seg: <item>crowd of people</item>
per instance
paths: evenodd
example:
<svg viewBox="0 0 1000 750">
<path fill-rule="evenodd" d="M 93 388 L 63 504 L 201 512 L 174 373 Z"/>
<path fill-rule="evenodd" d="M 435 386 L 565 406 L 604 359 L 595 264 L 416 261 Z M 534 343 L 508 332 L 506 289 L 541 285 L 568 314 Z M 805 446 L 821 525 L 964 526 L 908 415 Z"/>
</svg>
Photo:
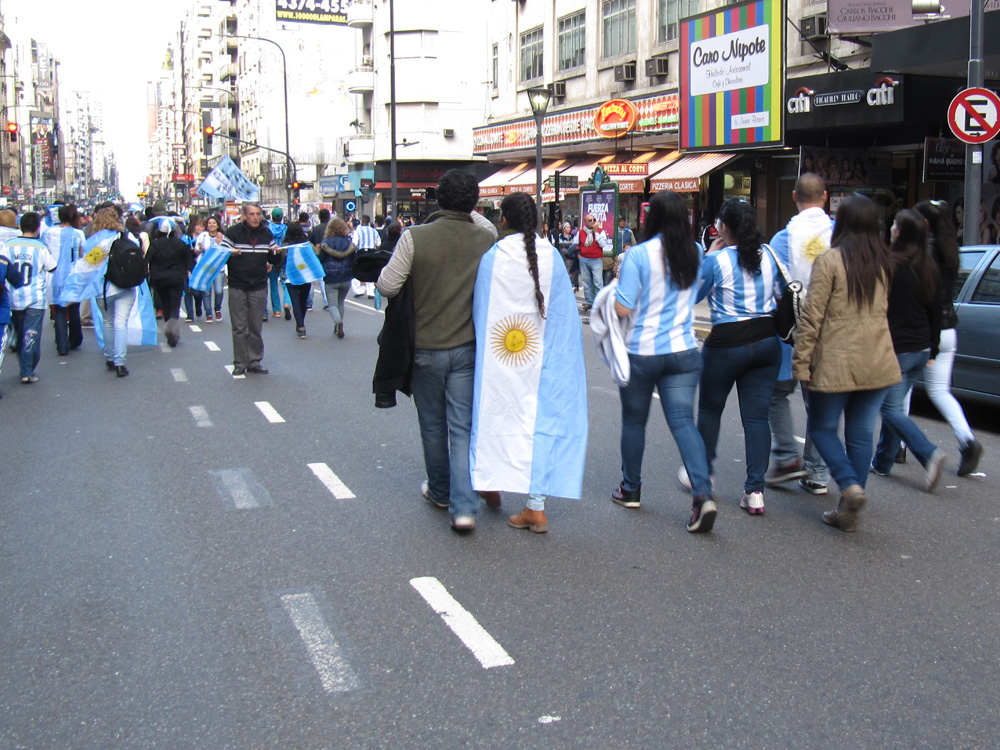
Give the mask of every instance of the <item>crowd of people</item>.
<svg viewBox="0 0 1000 750">
<path fill-rule="evenodd" d="M 765 514 L 765 488 L 796 480 L 809 494 L 827 495 L 831 477 L 841 491 L 836 508 L 823 514 L 823 522 L 847 532 L 857 530 L 869 473 L 885 476 L 910 453 L 924 467 L 926 491 L 936 489 L 947 457 L 907 416 L 909 394 L 918 375 L 956 435 L 959 477 L 974 473 L 983 453 L 949 387 L 957 342 L 950 289 L 958 269 L 958 240 L 946 207 L 930 201 L 897 213 L 885 243 L 874 202 L 858 194 L 843 199 L 832 219 L 824 210 L 828 198 L 822 177 L 806 172 L 797 179 L 792 197 L 799 212 L 767 243 L 749 203 L 733 198 L 722 203 L 708 249 L 695 242 L 684 198 L 668 190 L 651 198 L 641 243 L 623 220 L 618 224 L 620 255 L 605 265 L 610 240 L 588 213 L 578 232 L 569 224 L 538 234 L 536 204 L 525 194 L 508 195 L 501 204 L 499 229 L 475 210 L 479 188 L 472 173 L 450 169 L 437 186 L 439 210 L 406 230 L 396 222 L 363 217 L 356 228 L 323 210 L 315 227 L 304 216 L 285 225 L 279 208 L 266 220 L 259 204 L 246 204 L 240 220 L 224 231 L 219 217 L 128 216 L 112 205 L 99 206 L 88 226 L 73 206 L 60 206 L 50 227 L 31 211 L 20 217 L 19 233 L 0 211 L 0 272 L 9 288 L 0 304 L 3 348 L 18 351 L 22 383 L 35 383 L 44 310 L 52 306 L 57 351 L 61 356 L 82 344 L 83 299 L 74 298 L 78 261 L 108 265 L 101 292 L 90 303 L 103 316 L 105 360 L 120 378 L 126 375 L 128 317 L 138 292 L 111 272 L 126 239 L 139 250 L 168 345 L 179 344 L 181 305 L 187 304 L 187 320 L 220 321 L 222 300 L 227 298 L 233 345 L 233 375 L 265 374 L 262 328 L 269 315 L 294 317 L 297 336 L 304 338 L 313 280 L 287 284 L 282 271 L 286 253 L 304 248 L 318 256 L 324 301 L 338 338 L 344 338 L 344 304 L 348 294 L 389 299 L 379 367 L 393 372 L 392 387 L 414 397 L 427 473 L 420 494 L 434 506 L 448 511 L 453 530 L 473 531 L 481 500 L 497 509 L 501 490 L 528 495 L 523 511 L 508 518 L 511 527 L 546 532 L 545 498 L 581 496 L 587 432 L 586 385 L 581 324 L 592 320 L 592 335 L 620 390 L 622 478 L 609 499 L 624 508 L 640 508 L 646 424 L 655 390 L 682 461 L 677 478 L 691 494 L 690 533 L 712 531 L 719 510 L 714 472 L 723 411 L 735 386 L 744 436 L 745 474 L 739 506 L 754 517 Z M 795 281 L 801 289 L 793 345 L 778 338 L 774 315 Z M 226 255 L 227 285 L 217 273 L 201 288 L 191 288 L 191 273 L 209 251 Z M 805 446 L 799 451 L 788 399 L 800 385 L 808 420 Z M 694 333 L 694 306 L 704 299 L 711 311 L 712 330 L 701 346 Z M 377 264 L 374 276 L 358 273 L 360 255 Z M 882 431 L 873 449 L 878 418 Z"/>
</svg>

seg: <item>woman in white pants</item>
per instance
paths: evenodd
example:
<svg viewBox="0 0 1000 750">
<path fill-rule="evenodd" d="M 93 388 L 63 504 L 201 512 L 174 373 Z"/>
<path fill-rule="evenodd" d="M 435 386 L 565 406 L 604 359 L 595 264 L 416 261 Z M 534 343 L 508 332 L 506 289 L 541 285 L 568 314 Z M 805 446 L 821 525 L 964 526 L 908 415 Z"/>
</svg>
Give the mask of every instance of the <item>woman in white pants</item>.
<svg viewBox="0 0 1000 750">
<path fill-rule="evenodd" d="M 929 251 L 938 265 L 942 282 L 941 291 L 942 321 L 939 344 L 939 353 L 932 364 L 924 371 L 924 383 L 929 398 L 954 431 L 959 446 L 961 458 L 957 472 L 958 476 L 965 476 L 975 471 L 984 450 L 973 435 L 961 406 L 950 390 L 957 343 L 956 327 L 958 320 L 952 301 L 954 283 L 959 267 L 959 242 L 945 203 L 936 201 L 922 201 L 914 207 L 927 221 L 930 236 Z"/>
</svg>

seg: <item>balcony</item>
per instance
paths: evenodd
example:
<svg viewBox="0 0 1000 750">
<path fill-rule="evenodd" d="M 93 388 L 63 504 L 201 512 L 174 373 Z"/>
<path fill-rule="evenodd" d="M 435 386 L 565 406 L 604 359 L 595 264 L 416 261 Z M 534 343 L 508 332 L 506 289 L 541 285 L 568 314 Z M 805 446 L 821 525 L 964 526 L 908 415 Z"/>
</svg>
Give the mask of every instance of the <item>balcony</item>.
<svg viewBox="0 0 1000 750">
<path fill-rule="evenodd" d="M 375 143 L 373 134 L 358 134 L 351 137 L 348 143 L 348 147 L 347 160 L 351 163 L 374 162 Z"/>
<path fill-rule="evenodd" d="M 347 23 L 349 27 L 362 29 L 370 27 L 373 23 L 374 9 L 372 0 L 354 0 L 348 8 L 347 13 Z"/>
<path fill-rule="evenodd" d="M 219 68 L 219 80 L 223 82 L 235 79 L 237 74 L 237 63 L 226 63 Z"/>
<path fill-rule="evenodd" d="M 348 72 L 347 81 L 347 87 L 349 92 L 353 94 L 358 94 L 371 93 L 374 89 L 375 76 L 374 67 L 370 65 L 363 65 L 353 69 Z"/>
</svg>

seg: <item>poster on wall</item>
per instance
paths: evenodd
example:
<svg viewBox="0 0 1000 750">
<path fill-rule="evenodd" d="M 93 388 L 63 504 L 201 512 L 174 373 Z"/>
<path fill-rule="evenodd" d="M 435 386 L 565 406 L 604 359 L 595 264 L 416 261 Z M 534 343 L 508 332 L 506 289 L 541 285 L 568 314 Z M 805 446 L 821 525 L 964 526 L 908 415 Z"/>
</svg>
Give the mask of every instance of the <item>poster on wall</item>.
<svg viewBox="0 0 1000 750">
<path fill-rule="evenodd" d="M 912 0 L 830 0 L 828 10 L 828 27 L 830 32 L 855 34 L 862 33 L 874 33 L 897 30 L 925 23 L 930 20 L 929 14 L 920 12 L 920 8 L 915 8 Z M 941 11 L 939 15 L 935 14 L 934 18 L 946 19 L 970 15 L 970 0 L 939 0 Z M 985 0 L 984 11 L 989 12 L 1000 9 L 1000 0 Z"/>
<path fill-rule="evenodd" d="M 604 231 L 609 240 L 617 243 L 616 220 L 618 209 L 618 186 L 616 182 L 606 180 L 603 170 L 598 169 L 593 180 L 581 189 L 581 227 L 585 226 L 583 220 L 589 215 L 593 215 L 600 230 Z M 621 248 L 615 248 L 616 255 Z"/>
<path fill-rule="evenodd" d="M 757 0 L 728 6 L 685 19 L 680 23 L 680 91 L 681 107 L 679 148 L 683 151 L 720 151 L 783 144 L 784 24 L 783 5 L 780 0 Z"/>
<path fill-rule="evenodd" d="M 823 178 L 828 188 L 851 188 L 857 190 L 863 190 L 891 184 L 892 174 L 892 157 L 890 153 L 877 151 L 867 151 L 863 149 L 800 147 L 800 173 L 813 172 Z"/>
<path fill-rule="evenodd" d="M 978 242 L 984 244 L 1000 244 L 1000 182 L 995 183 L 987 181 L 982 187 L 980 204 L 978 213 L 979 217 L 979 233 Z M 973 213 L 966 210 L 964 196 L 964 187 L 956 182 L 949 190 L 949 202 L 953 219 L 960 239 L 964 238 L 964 225 L 971 217 Z"/>
</svg>

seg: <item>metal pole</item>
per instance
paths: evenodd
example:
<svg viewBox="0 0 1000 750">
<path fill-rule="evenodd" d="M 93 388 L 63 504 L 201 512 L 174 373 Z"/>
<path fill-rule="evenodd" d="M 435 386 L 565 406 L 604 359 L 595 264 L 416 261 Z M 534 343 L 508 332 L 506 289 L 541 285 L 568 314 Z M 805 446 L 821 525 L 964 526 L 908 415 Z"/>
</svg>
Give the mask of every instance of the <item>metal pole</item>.
<svg viewBox="0 0 1000 750">
<path fill-rule="evenodd" d="M 395 63 L 394 0 L 389 0 L 389 33 L 390 55 L 390 135 L 391 149 L 390 172 L 391 187 L 390 202 L 390 211 L 394 221 L 398 221 L 397 208 L 397 176 L 396 115 L 396 88 Z"/>
<path fill-rule="evenodd" d="M 536 226 L 540 228 L 541 224 L 543 203 L 542 192 L 542 124 L 544 117 L 544 113 L 535 113 L 536 129 L 536 197 L 537 209 Z"/>
<path fill-rule="evenodd" d="M 980 208 L 982 181 L 982 170 L 983 148 L 981 144 L 966 144 L 965 194 L 963 245 L 981 245 Z M 982 87 L 984 83 L 983 38 L 984 14 L 984 0 L 972 0 L 970 10 L 970 54 L 968 66 L 968 87 Z"/>
</svg>

